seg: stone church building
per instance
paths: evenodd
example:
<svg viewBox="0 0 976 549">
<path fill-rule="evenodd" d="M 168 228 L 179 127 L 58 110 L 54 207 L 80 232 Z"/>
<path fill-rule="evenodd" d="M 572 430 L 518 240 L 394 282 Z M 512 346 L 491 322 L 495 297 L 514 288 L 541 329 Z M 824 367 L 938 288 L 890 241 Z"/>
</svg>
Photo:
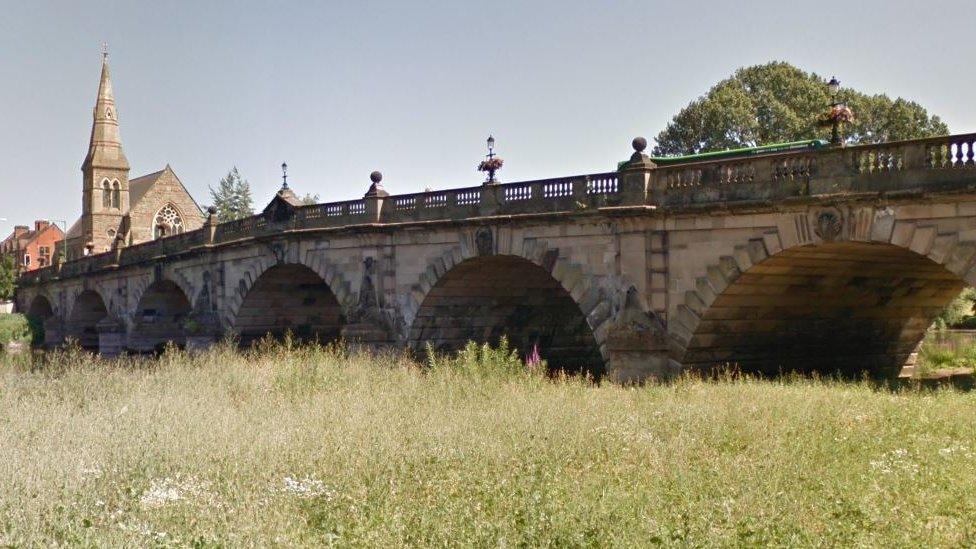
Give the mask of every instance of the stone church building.
<svg viewBox="0 0 976 549">
<path fill-rule="evenodd" d="M 64 243 L 66 260 L 71 260 L 87 255 L 109 251 L 115 247 L 135 244 L 199 228 L 204 222 L 204 214 L 169 165 L 159 171 L 133 179 L 129 178 L 130 167 L 120 139 L 118 117 L 107 58 L 107 54 L 103 54 L 100 82 L 94 111 L 90 141 L 87 155 L 82 166 L 83 178 L 82 215 L 68 230 Z"/>
</svg>

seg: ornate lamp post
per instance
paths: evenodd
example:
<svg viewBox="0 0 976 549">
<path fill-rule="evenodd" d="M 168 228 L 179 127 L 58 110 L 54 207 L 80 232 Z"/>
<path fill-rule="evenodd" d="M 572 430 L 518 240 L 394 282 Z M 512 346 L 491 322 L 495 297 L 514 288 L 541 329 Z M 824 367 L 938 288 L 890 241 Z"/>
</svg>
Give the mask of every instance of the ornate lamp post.
<svg viewBox="0 0 976 549">
<path fill-rule="evenodd" d="M 838 81 L 833 75 L 827 86 L 832 102 L 830 106 L 832 111 L 838 106 L 838 102 L 836 100 L 840 85 L 839 79 Z M 836 144 L 840 144 L 839 126 L 839 122 L 836 118 L 832 118 L 832 126 L 831 143 Z"/>
<path fill-rule="evenodd" d="M 821 125 L 829 125 L 831 128 L 831 144 L 838 145 L 842 144 L 842 139 L 840 134 L 841 124 L 853 121 L 854 117 L 853 112 L 847 105 L 842 102 L 838 101 L 838 94 L 840 87 L 840 81 L 833 76 L 827 84 L 828 92 L 831 98 L 831 102 L 829 105 L 829 110 L 821 119 Z"/>
<path fill-rule="evenodd" d="M 487 172 L 488 174 L 488 178 L 485 184 L 488 185 L 497 183 L 495 176 L 496 171 L 500 169 L 503 165 L 503 159 L 495 155 L 494 151 L 495 139 L 490 134 L 487 140 L 488 153 L 485 160 L 482 161 L 478 166 L 478 171 Z"/>
</svg>

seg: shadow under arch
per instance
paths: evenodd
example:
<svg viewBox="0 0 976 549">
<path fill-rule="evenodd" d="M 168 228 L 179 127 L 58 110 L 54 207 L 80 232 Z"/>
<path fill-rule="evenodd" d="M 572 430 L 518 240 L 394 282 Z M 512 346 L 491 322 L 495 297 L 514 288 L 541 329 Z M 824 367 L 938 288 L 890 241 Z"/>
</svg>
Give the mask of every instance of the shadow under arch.
<svg viewBox="0 0 976 549">
<path fill-rule="evenodd" d="M 54 310 L 49 299 L 43 295 L 36 295 L 31 301 L 26 312 L 26 315 L 30 321 L 43 323 L 48 319 L 54 316 Z"/>
<path fill-rule="evenodd" d="M 139 353 L 160 352 L 167 343 L 172 343 L 180 347 L 185 346 L 186 338 L 184 323 L 192 310 L 189 300 L 183 291 L 175 282 L 167 280 L 158 280 L 147 287 L 140 297 L 136 310 L 128 345 L 129 350 Z"/>
<path fill-rule="evenodd" d="M 26 316 L 28 320 L 33 338 L 32 345 L 35 347 L 41 347 L 47 343 L 47 328 L 49 324 L 55 317 L 55 313 L 50 301 L 45 295 L 41 294 L 36 296 L 31 300 L 26 312 Z"/>
<path fill-rule="evenodd" d="M 685 310 L 678 314 L 690 334 L 681 361 L 686 368 L 700 371 L 730 365 L 747 372 L 766 376 L 784 372 L 839 374 L 850 378 L 867 374 L 875 378 L 895 377 L 912 358 L 926 331 L 943 308 L 967 285 L 963 279 L 938 262 L 904 247 L 882 242 L 845 241 L 793 247 L 759 259 L 741 271 L 732 265 L 725 268 L 723 282 L 700 282 L 698 290 L 687 293 Z M 713 281 L 718 276 L 716 267 L 708 278 Z"/>
<path fill-rule="evenodd" d="M 335 294 L 326 282 L 312 269 L 300 263 L 290 263 L 270 267 L 259 276 L 244 296 L 230 326 L 239 336 L 241 346 L 247 346 L 268 335 L 280 340 L 289 332 L 299 341 L 316 342 L 324 344 L 337 340 L 346 321 L 343 310 Z"/>
<path fill-rule="evenodd" d="M 95 352 L 99 351 L 99 342 L 98 323 L 108 316 L 108 312 L 103 299 L 99 293 L 93 290 L 85 290 L 76 297 L 65 327 L 65 335 L 76 340 L 83 349 Z"/>
<path fill-rule="evenodd" d="M 550 272 L 530 260 L 514 255 L 484 255 L 466 259 L 455 265 L 438 278 L 421 301 L 409 332 L 409 344 L 412 349 L 419 350 L 429 343 L 435 350 L 443 352 L 457 351 L 469 341 L 496 344 L 503 335 L 511 344 L 523 357 L 538 345 L 540 356 L 548 362 L 550 369 L 570 373 L 587 373 L 600 378 L 605 372 L 606 366 L 595 337 L 580 307 Z"/>
</svg>

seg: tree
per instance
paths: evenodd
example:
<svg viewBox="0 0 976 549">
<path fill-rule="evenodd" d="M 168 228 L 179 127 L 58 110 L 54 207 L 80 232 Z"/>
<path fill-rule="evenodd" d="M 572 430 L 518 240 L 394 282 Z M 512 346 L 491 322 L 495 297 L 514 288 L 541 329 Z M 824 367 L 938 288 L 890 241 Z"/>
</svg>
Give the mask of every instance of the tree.
<svg viewBox="0 0 976 549">
<path fill-rule="evenodd" d="M 314 205 L 319 202 L 320 198 L 318 194 L 307 193 L 300 199 L 304 205 Z"/>
<path fill-rule="evenodd" d="M 942 312 L 936 320 L 934 324 L 935 328 L 958 328 L 963 327 L 970 328 L 969 324 L 973 323 L 974 311 L 974 306 L 976 306 L 976 288 L 968 287 L 963 290 Z"/>
<path fill-rule="evenodd" d="M 818 117 L 826 112 L 832 100 L 823 77 L 804 71 L 785 62 L 772 62 L 737 70 L 734 75 L 716 84 L 705 95 L 693 101 L 678 113 L 656 139 L 655 155 L 679 155 L 816 138 L 829 139 L 830 129 L 818 126 Z M 948 128 L 938 116 L 932 116 L 918 103 L 900 98 L 893 100 L 885 94 L 870 95 L 847 88 L 840 88 L 836 99 L 849 105 L 855 114 L 854 122 L 844 127 L 843 135 L 848 143 L 872 143 L 944 135 L 948 134 Z"/>
<path fill-rule="evenodd" d="M 249 182 L 241 176 L 235 165 L 220 182 L 217 189 L 209 187 L 213 203 L 217 210 L 218 221 L 223 222 L 244 218 L 253 215 L 253 204 Z"/>
<path fill-rule="evenodd" d="M 0 256 L 0 301 L 8 301 L 12 299 L 16 285 L 17 269 L 12 257 L 9 255 Z"/>
</svg>

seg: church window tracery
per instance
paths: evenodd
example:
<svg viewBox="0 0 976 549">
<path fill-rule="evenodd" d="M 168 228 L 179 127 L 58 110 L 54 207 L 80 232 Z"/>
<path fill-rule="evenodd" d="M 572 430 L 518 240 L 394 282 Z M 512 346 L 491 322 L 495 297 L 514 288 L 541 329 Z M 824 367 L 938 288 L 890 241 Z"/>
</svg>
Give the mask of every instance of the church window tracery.
<svg viewBox="0 0 976 549">
<path fill-rule="evenodd" d="M 110 185 L 107 179 L 102 181 L 102 208 L 111 208 L 111 198 Z"/>
<path fill-rule="evenodd" d="M 171 202 L 158 211 L 154 219 L 154 228 L 153 233 L 155 239 L 182 233 L 184 229 L 183 219 Z"/>
<path fill-rule="evenodd" d="M 122 208 L 121 207 L 120 192 L 121 186 L 118 180 L 112 182 L 111 204 L 113 208 L 118 209 Z"/>
</svg>

